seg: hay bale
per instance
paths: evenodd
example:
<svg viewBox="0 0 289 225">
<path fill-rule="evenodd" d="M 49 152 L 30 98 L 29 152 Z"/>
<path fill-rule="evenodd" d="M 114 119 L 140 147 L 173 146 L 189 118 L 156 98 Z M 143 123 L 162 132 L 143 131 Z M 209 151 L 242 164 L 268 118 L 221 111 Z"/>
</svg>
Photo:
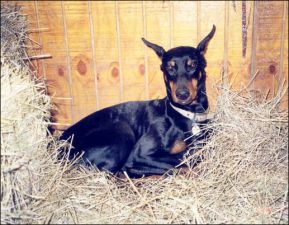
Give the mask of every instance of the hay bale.
<svg viewBox="0 0 289 225">
<path fill-rule="evenodd" d="M 128 178 L 121 179 L 95 169 L 78 166 L 74 166 L 74 162 L 63 161 L 62 166 L 55 158 L 57 149 L 63 144 L 49 135 L 47 128 L 49 121 L 51 105 L 50 98 L 46 95 L 44 82 L 36 79 L 32 75 L 23 59 L 23 48 L 12 47 L 21 51 L 10 54 L 8 39 L 1 47 L 1 189 L 1 223 L 199 223 L 288 223 L 288 110 L 281 111 L 278 106 L 281 94 L 271 100 L 258 102 L 244 89 L 242 93 L 235 92 L 225 87 L 221 87 L 217 103 L 217 113 L 208 128 L 213 130 L 212 136 L 206 142 L 206 146 L 193 155 L 188 155 L 184 161 L 188 166 L 200 156 L 204 155 L 204 161 L 196 168 L 180 173 L 176 170 L 174 175 L 132 180 Z M 16 38 L 28 36 L 23 29 L 17 31 L 17 27 L 27 27 L 22 24 L 23 18 L 16 7 L 12 7 L 2 12 L 4 8 L 1 3 L 1 29 L 6 24 L 17 24 L 6 27 L 9 35 L 18 32 L 22 35 L 12 35 L 18 44 L 22 41 Z M 2 24 L 2 16 L 7 23 Z"/>
<path fill-rule="evenodd" d="M 30 206 L 35 199 L 39 200 L 44 197 L 38 194 L 42 192 L 43 185 L 40 181 L 47 171 L 43 171 L 51 157 L 48 157 L 47 151 L 47 147 L 50 141 L 47 135 L 47 129 L 50 116 L 51 102 L 50 98 L 46 93 L 46 89 L 44 81 L 36 79 L 33 74 L 24 58 L 27 58 L 26 48 L 28 41 L 26 18 L 19 12 L 20 8 L 13 3 L 5 2 L 1 2 L 1 224 L 25 223 L 25 221 L 32 221 L 38 218 L 34 211 L 30 209 Z"/>
<path fill-rule="evenodd" d="M 27 26 L 26 17 L 20 13 L 20 7 L 14 3 L 12 3 L 1 1 L 1 58 L 3 57 L 7 58 L 11 62 L 13 62 L 15 66 L 21 66 L 25 67 L 26 63 L 22 60 L 27 57 L 27 45 L 29 38 L 28 39 Z"/>
</svg>

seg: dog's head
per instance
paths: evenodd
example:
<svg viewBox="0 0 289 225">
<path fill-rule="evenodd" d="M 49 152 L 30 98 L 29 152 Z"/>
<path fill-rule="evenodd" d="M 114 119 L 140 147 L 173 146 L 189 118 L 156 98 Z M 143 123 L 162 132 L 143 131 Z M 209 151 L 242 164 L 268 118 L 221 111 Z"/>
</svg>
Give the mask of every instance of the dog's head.
<svg viewBox="0 0 289 225">
<path fill-rule="evenodd" d="M 211 32 L 198 44 L 197 48 L 184 46 L 173 48 L 167 51 L 165 51 L 163 47 L 159 46 L 148 41 L 143 38 L 142 39 L 147 46 L 153 49 L 161 60 L 162 60 L 161 69 L 163 71 L 168 97 L 173 104 L 179 107 L 189 109 L 196 112 L 204 112 L 208 107 L 208 100 L 207 100 L 205 84 L 206 76 L 205 70 L 206 65 L 206 61 L 204 57 L 209 41 L 214 35 L 216 28 L 214 24 Z"/>
</svg>

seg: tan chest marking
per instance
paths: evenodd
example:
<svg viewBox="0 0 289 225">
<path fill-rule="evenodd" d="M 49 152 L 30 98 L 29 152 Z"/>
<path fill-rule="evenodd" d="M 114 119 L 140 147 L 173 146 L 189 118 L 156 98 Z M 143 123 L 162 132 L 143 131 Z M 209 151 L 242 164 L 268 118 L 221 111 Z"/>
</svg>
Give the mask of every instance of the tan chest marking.
<svg viewBox="0 0 289 225">
<path fill-rule="evenodd" d="M 172 154 L 176 154 L 181 152 L 185 150 L 187 146 L 185 142 L 181 140 L 176 140 L 173 144 L 170 150 L 171 155 Z"/>
</svg>

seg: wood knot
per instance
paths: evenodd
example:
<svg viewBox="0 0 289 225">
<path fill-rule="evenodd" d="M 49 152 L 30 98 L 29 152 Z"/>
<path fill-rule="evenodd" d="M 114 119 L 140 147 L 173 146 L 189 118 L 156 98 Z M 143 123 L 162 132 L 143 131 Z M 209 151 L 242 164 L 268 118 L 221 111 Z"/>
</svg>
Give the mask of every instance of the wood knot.
<svg viewBox="0 0 289 225">
<path fill-rule="evenodd" d="M 112 68 L 111 73 L 112 77 L 113 77 L 115 78 L 119 76 L 119 69 L 117 67 L 113 67 L 113 70 Z"/>
<path fill-rule="evenodd" d="M 276 66 L 272 64 L 269 66 L 269 72 L 272 74 L 276 74 Z"/>
<path fill-rule="evenodd" d="M 145 73 L 145 65 L 144 64 L 140 64 L 138 70 L 139 68 L 139 73 L 142 75 L 146 74 Z"/>
<path fill-rule="evenodd" d="M 80 73 L 78 74 L 85 75 L 87 72 L 87 67 L 85 63 L 81 60 L 80 59 L 77 65 L 77 71 Z"/>
<path fill-rule="evenodd" d="M 57 71 L 59 76 L 64 76 L 64 70 L 62 66 L 58 66 L 58 70 Z"/>
</svg>

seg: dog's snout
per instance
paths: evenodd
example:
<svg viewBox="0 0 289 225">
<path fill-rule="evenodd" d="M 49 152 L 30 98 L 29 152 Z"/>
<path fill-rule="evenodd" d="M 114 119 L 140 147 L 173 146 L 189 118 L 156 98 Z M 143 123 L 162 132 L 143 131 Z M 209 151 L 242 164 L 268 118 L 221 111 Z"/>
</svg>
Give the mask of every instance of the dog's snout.
<svg viewBox="0 0 289 225">
<path fill-rule="evenodd" d="M 190 97 L 190 93 L 188 89 L 184 88 L 180 89 L 177 89 L 176 92 L 176 97 L 181 100 L 185 100 L 189 98 Z"/>
</svg>

